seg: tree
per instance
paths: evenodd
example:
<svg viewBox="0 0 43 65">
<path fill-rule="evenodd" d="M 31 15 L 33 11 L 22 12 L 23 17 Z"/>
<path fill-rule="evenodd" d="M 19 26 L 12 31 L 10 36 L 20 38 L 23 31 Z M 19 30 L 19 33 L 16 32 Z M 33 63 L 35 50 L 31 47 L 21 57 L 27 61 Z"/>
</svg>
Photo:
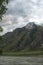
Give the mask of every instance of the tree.
<svg viewBox="0 0 43 65">
<path fill-rule="evenodd" d="M 5 13 L 7 9 L 6 5 L 8 4 L 8 0 L 0 0 L 0 22 L 2 19 L 4 13 L 5 15 Z"/>
<path fill-rule="evenodd" d="M 6 12 L 7 8 L 6 5 L 8 4 L 9 0 L 0 0 L 0 23 L 1 21 L 3 16 Z M 3 30 L 1 26 L 0 27 L 0 32 L 4 31 Z M 0 35 L 0 39 L 3 39 L 1 37 Z"/>
<path fill-rule="evenodd" d="M 2 33 L 3 29 L 0 25 L 0 30 Z"/>
</svg>

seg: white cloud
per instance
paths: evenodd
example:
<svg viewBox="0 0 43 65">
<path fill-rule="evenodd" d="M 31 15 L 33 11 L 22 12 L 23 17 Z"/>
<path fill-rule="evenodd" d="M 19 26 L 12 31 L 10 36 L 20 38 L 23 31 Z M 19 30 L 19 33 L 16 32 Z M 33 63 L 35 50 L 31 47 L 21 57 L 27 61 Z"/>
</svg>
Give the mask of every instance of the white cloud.
<svg viewBox="0 0 43 65">
<path fill-rule="evenodd" d="M 29 21 L 31 22 L 35 21 L 34 22 L 39 24 L 42 23 L 43 23 L 43 0 L 11 0 L 9 4 L 8 5 L 8 9 L 2 22 L 1 24 L 0 22 L 0 26 L 2 26 L 6 27 L 7 31 L 17 28 L 17 27 L 21 27 L 27 24 Z M 9 29 L 10 30 L 8 30 L 8 29 Z M 6 31 L 5 30 L 5 32 L 6 32 Z"/>
</svg>

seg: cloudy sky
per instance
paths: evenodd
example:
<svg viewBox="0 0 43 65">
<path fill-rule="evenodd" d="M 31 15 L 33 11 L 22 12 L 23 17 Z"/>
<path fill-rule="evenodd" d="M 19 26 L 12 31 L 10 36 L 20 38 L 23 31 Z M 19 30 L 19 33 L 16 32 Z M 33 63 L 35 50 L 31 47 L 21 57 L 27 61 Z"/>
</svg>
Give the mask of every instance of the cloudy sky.
<svg viewBox="0 0 43 65">
<path fill-rule="evenodd" d="M 2 22 L 0 22 L 0 26 L 2 26 L 4 30 L 2 33 L 0 33 L 1 34 L 3 34 L 9 31 L 11 31 L 16 28 L 25 26 L 27 23 L 32 22 L 36 22 L 34 23 L 39 24 L 43 23 L 43 0 L 10 0 L 10 1 L 7 7 L 8 7 L 8 9 L 6 13 L 3 18 Z"/>
</svg>

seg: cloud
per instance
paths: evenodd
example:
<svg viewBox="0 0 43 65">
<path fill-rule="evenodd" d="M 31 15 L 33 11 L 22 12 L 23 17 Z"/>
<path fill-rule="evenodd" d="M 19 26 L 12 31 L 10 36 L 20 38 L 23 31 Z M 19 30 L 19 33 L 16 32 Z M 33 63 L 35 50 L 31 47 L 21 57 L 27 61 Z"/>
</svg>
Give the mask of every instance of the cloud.
<svg viewBox="0 0 43 65">
<path fill-rule="evenodd" d="M 38 16 L 40 18 L 43 14 L 42 15 L 43 9 L 43 0 L 14 0 L 10 1 L 10 2 L 8 6 L 8 10 L 6 14 L 9 15 L 10 15 L 14 16 L 18 18 L 19 17 L 24 17 L 24 18 L 31 15 L 32 16 Z"/>
<path fill-rule="evenodd" d="M 10 2 L 8 6 L 8 9 L 7 14 L 9 14 L 17 16 L 23 16 L 24 17 L 31 13 L 32 9 L 33 5 L 32 7 L 33 3 L 32 4 L 31 0 L 30 1 L 26 0 L 14 0 Z"/>
<path fill-rule="evenodd" d="M 0 23 L 0 26 L 3 26 L 5 28 L 6 27 L 5 31 L 6 29 L 5 33 L 6 31 L 10 31 L 11 29 L 11 32 L 13 28 L 14 29 L 18 27 L 23 27 L 24 26 L 29 22 L 34 22 L 38 24 L 43 23 L 43 0 L 10 0 L 9 4 L 8 5 L 8 9 L 2 21 L 2 23 Z"/>
</svg>

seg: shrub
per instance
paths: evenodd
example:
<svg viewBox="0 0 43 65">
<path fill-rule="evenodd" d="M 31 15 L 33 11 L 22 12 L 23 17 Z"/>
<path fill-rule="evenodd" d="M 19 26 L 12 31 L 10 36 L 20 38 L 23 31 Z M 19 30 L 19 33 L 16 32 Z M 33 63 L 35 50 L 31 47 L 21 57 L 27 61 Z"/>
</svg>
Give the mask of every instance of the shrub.
<svg viewBox="0 0 43 65">
<path fill-rule="evenodd" d="M 0 48 L 0 55 L 2 55 L 2 50 Z"/>
</svg>

